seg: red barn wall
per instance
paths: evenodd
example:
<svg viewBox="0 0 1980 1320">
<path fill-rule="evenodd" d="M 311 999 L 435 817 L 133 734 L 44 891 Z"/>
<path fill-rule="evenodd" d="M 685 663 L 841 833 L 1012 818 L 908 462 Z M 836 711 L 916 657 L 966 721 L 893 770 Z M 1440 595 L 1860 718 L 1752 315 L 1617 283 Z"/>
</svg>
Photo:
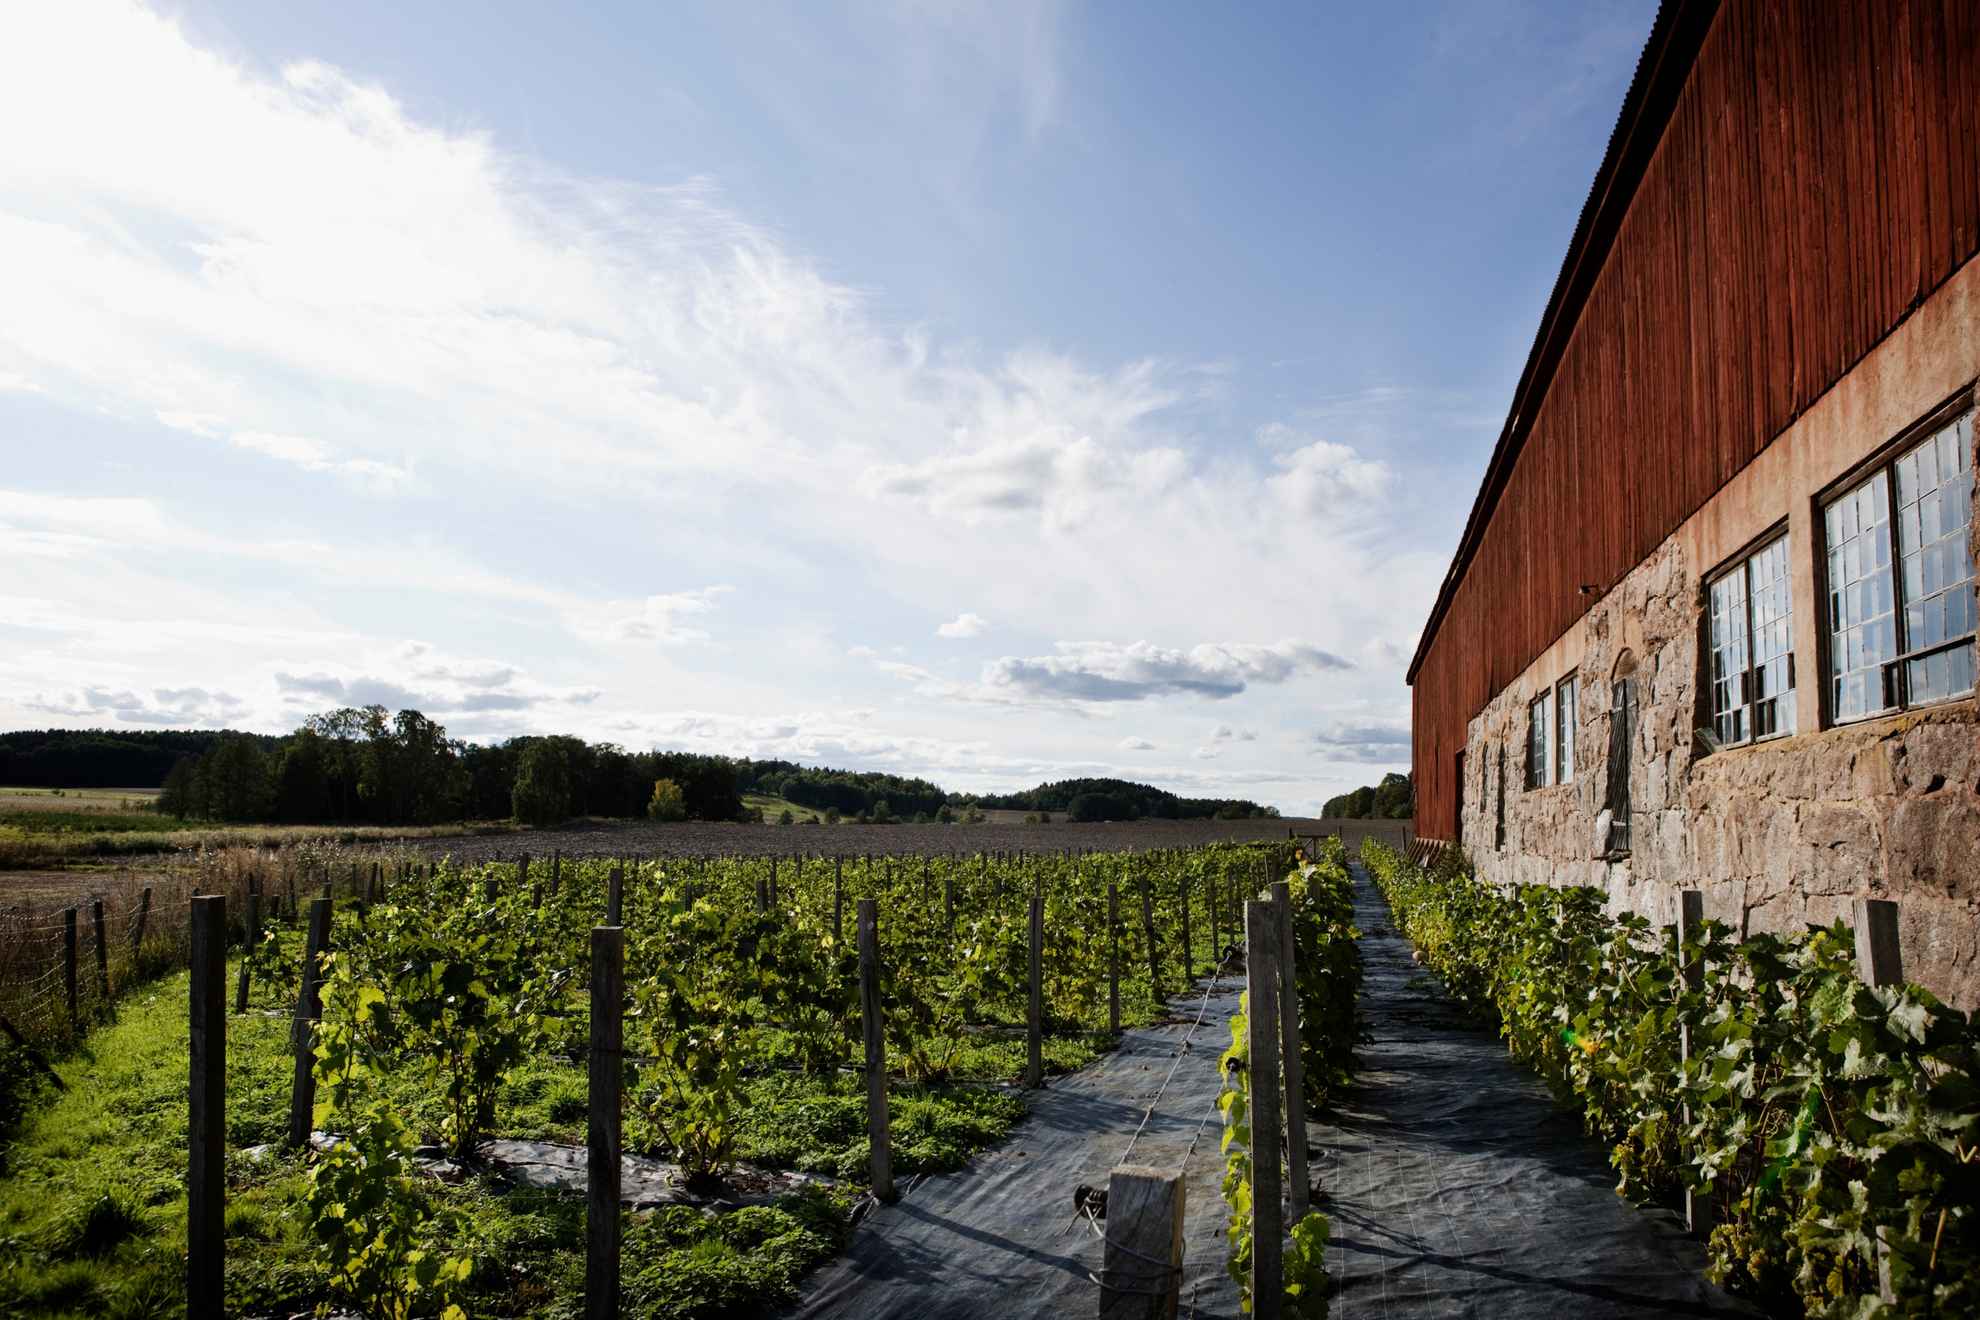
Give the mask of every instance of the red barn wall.
<svg viewBox="0 0 1980 1320">
<path fill-rule="evenodd" d="M 1471 718 L 1980 248 L 1980 7 L 1969 0 L 1791 0 L 1781 3 L 1728 3 L 1717 14 L 1592 287 L 1473 556 L 1426 641 L 1412 681 L 1418 834 L 1451 839 L 1456 829 L 1455 761 Z"/>
</svg>

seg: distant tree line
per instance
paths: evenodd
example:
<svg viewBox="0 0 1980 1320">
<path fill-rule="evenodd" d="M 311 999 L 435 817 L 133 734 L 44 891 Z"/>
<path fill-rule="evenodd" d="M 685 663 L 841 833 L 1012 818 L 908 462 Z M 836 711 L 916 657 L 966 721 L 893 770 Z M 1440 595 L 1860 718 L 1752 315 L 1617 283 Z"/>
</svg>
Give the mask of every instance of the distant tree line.
<svg viewBox="0 0 1980 1320">
<path fill-rule="evenodd" d="M 1009 794 L 983 796 L 977 800 L 983 808 L 1035 812 L 1064 812 L 1075 821 L 1104 820 L 1132 820 L 1147 817 L 1163 819 L 1242 819 L 1278 816 L 1277 810 L 1245 799 L 1184 798 L 1152 786 L 1111 778 L 1082 778 L 1047 783 L 1033 789 Z"/>
<path fill-rule="evenodd" d="M 1410 819 L 1414 813 L 1413 777 L 1392 772 L 1384 775 L 1379 784 L 1357 788 L 1351 792 L 1328 800 L 1322 808 L 1322 816 L 1329 818 L 1374 819 Z"/>
<path fill-rule="evenodd" d="M 648 813 L 659 781 L 672 783 L 667 810 L 706 820 L 738 819 L 743 809 L 734 764 L 726 758 L 679 752 L 637 752 L 567 736 L 526 736 L 488 747 L 447 737 L 446 729 L 414 710 L 391 715 L 381 706 L 341 709 L 314 716 L 285 739 L 238 733 L 220 734 L 206 751 L 180 756 L 164 778 L 157 809 L 170 815 L 223 821 L 398 825 L 509 818 L 545 825 L 580 816 L 637 818 Z"/>
<path fill-rule="evenodd" d="M 794 804 L 822 812 L 835 810 L 844 815 L 872 815 L 880 812 L 897 817 L 935 817 L 955 799 L 937 785 L 926 780 L 878 772 L 861 772 L 803 766 L 787 760 L 737 760 L 738 781 L 743 791 L 781 798 Z"/>
<path fill-rule="evenodd" d="M 180 757 L 201 755 L 213 748 L 227 734 L 219 731 L 81 731 L 56 729 L 0 733 L 0 785 L 20 787 L 78 788 L 158 788 Z"/>
<path fill-rule="evenodd" d="M 928 780 L 886 773 L 805 766 L 788 760 L 733 758 L 674 751 L 637 751 L 565 735 L 523 736 L 487 746 L 448 737 L 446 729 L 417 711 L 370 707 L 337 709 L 311 717 L 287 737 L 228 731 L 150 732 L 47 730 L 0 734 L 0 784 L 45 787 L 160 787 L 159 811 L 191 819 L 306 824 L 412 825 L 513 818 L 540 825 L 577 817 L 736 820 L 746 817 L 743 793 L 763 794 L 838 820 L 973 819 L 978 807 L 1059 815 L 1077 821 L 1270 817 L 1278 811 L 1244 799 L 1185 798 L 1148 785 L 1107 778 L 1069 779 L 1014 793 L 985 796 L 948 792 Z"/>
</svg>

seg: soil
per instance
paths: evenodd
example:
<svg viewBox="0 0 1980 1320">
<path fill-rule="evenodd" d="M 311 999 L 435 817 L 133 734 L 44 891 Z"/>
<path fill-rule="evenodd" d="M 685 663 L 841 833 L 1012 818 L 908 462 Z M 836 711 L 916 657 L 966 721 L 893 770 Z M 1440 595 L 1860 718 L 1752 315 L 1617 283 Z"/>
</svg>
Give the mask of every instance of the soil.
<svg viewBox="0 0 1980 1320">
<path fill-rule="evenodd" d="M 1345 833 L 1352 849 L 1370 832 L 1400 845 L 1406 836 L 1407 822 L 1267 818 L 1235 821 L 1164 821 L 1035 824 L 763 825 L 703 822 L 607 824 L 536 830 L 497 836 L 442 838 L 418 841 L 413 846 L 435 857 L 448 856 L 470 862 L 512 859 L 521 852 L 538 858 L 558 850 L 567 856 L 647 857 L 666 856 L 914 855 L 992 851 L 1040 853 L 1070 849 L 1112 851 L 1187 847 L 1222 841 L 1261 841 L 1286 838 L 1288 829 L 1300 835 Z"/>
</svg>

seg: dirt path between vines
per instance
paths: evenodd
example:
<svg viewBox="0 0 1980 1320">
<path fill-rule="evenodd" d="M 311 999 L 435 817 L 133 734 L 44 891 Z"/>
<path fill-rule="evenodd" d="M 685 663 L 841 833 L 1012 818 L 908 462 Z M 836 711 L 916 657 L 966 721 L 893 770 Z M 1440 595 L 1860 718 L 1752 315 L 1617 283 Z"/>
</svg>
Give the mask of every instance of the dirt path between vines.
<svg viewBox="0 0 1980 1320">
<path fill-rule="evenodd" d="M 848 1253 L 809 1276 L 794 1315 L 805 1317 L 946 1317 L 1091 1315 L 1096 1311 L 1101 1244 L 1085 1217 L 1073 1222 L 1073 1190 L 1081 1183 L 1104 1187 L 1159 1091 L 1161 1099 L 1132 1147 L 1132 1163 L 1187 1170 L 1183 1314 L 1224 1317 L 1238 1316 L 1238 1294 L 1227 1274 L 1219 1122 L 1213 1104 L 1219 1089 L 1218 1064 L 1243 985 L 1242 975 L 1226 976 L 1173 1001 L 1168 1022 L 1126 1032 L 1119 1048 L 1076 1074 L 1052 1079 L 1007 1141 L 980 1155 L 964 1171 L 903 1183 L 899 1203 L 874 1209 L 861 1223 Z"/>
<path fill-rule="evenodd" d="M 1334 1280 L 1331 1320 L 1463 1316 L 1572 1318 L 1753 1315 L 1703 1279 L 1702 1246 L 1684 1235 L 1676 1214 L 1638 1207 L 1615 1194 L 1605 1152 L 1530 1071 L 1512 1061 L 1495 1033 L 1478 1026 L 1411 957 L 1411 946 L 1394 928 L 1387 902 L 1357 863 L 1355 898 L 1365 969 L 1362 1008 L 1370 1040 L 1362 1045 L 1357 1082 L 1310 1132 L 1320 1152 L 1313 1163 L 1334 1228 L 1326 1264 Z"/>
</svg>

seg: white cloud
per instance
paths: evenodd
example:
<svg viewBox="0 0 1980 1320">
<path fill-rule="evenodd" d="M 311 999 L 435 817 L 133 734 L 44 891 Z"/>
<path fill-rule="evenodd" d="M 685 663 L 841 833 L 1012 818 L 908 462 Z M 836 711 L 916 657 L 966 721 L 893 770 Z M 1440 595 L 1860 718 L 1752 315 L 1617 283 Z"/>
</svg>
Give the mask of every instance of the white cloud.
<svg viewBox="0 0 1980 1320">
<path fill-rule="evenodd" d="M 980 636 L 988 627 L 987 621 L 980 616 L 970 612 L 963 612 L 954 619 L 939 626 L 934 632 L 937 637 L 945 639 L 966 639 Z"/>
<path fill-rule="evenodd" d="M 1219 699 L 1235 696 L 1254 683 L 1279 684 L 1301 674 L 1352 668 L 1351 662 L 1309 643 L 1288 639 L 1274 644 L 1204 643 L 1186 650 L 1160 647 L 1149 643 L 1060 642 L 1054 655 L 1028 658 L 1006 657 L 986 664 L 982 684 L 991 690 L 1035 697 L 1092 702 L 1136 701 L 1162 696 L 1182 695 Z"/>
<path fill-rule="evenodd" d="M 292 464 L 308 472 L 331 473 L 353 478 L 375 489 L 388 491 L 405 485 L 410 479 L 411 473 L 403 467 L 371 459 L 338 457 L 329 447 L 309 438 L 255 431 L 239 431 L 232 435 L 231 442 L 236 447 Z"/>
<path fill-rule="evenodd" d="M 599 640 L 652 642 L 669 645 L 709 641 L 711 635 L 705 630 L 682 621 L 714 612 L 720 598 L 734 590 L 730 585 L 720 584 L 691 591 L 650 595 L 639 601 L 615 601 L 584 610 L 577 626 L 580 631 Z"/>
<path fill-rule="evenodd" d="M 1209 740 L 1214 743 L 1237 742 L 1255 742 L 1258 736 L 1255 730 L 1234 728 L 1226 724 L 1218 724 L 1210 733 Z"/>
<path fill-rule="evenodd" d="M 1274 462 L 1281 471 L 1267 482 L 1274 494 L 1290 508 L 1300 514 L 1340 516 L 1345 513 L 1365 511 L 1359 507 L 1386 494 L 1394 475 L 1386 463 L 1362 457 L 1353 447 L 1342 443 L 1311 439 L 1275 422 L 1259 432 L 1259 441 L 1274 451 Z"/>
<path fill-rule="evenodd" d="M 1122 739 L 1118 745 L 1122 751 L 1147 751 L 1156 749 L 1156 744 L 1144 738 L 1130 736 Z"/>
<path fill-rule="evenodd" d="M 1380 764 L 1408 764 L 1412 754 L 1410 722 L 1404 720 L 1343 720 L 1334 722 L 1313 736 L 1315 750 L 1331 759 Z"/>
</svg>

